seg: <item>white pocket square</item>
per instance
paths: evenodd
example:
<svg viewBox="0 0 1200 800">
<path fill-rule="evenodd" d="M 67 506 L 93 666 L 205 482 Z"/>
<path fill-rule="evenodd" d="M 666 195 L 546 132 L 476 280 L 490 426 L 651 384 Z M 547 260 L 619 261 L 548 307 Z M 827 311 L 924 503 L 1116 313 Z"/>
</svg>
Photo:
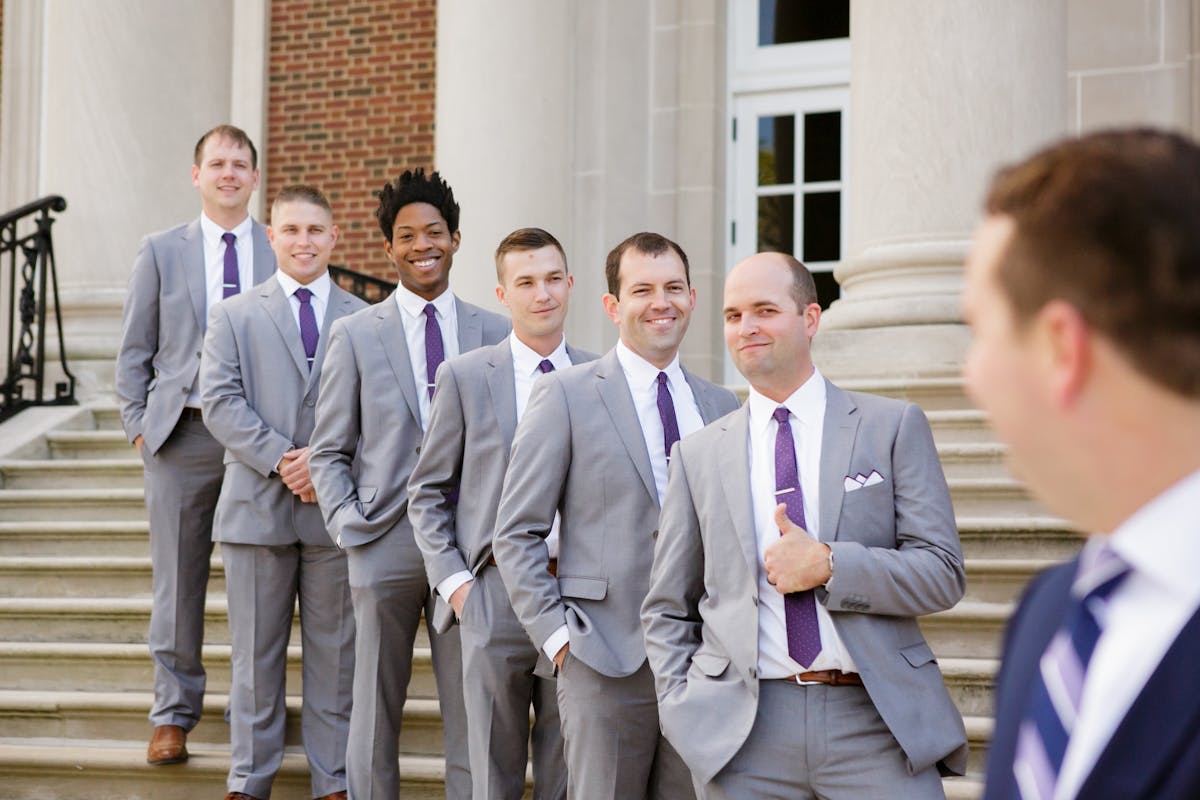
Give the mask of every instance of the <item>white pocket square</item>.
<svg viewBox="0 0 1200 800">
<path fill-rule="evenodd" d="M 860 473 L 853 476 L 846 476 L 844 479 L 844 491 L 848 493 L 855 491 L 867 486 L 871 486 L 883 482 L 883 476 L 876 470 L 872 470 L 867 476 Z"/>
</svg>

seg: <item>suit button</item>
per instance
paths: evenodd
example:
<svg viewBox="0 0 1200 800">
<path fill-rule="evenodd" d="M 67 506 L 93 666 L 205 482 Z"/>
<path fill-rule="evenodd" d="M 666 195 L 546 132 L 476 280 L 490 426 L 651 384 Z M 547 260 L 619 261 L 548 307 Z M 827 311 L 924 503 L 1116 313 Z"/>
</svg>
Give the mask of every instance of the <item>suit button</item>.
<svg viewBox="0 0 1200 800">
<path fill-rule="evenodd" d="M 749 673 L 750 678 L 755 679 L 756 679 L 757 675 L 756 670 L 755 668 L 750 668 Z"/>
<path fill-rule="evenodd" d="M 753 595 L 755 596 L 752 596 L 752 600 L 753 604 L 757 607 L 759 604 L 759 598 L 757 595 Z"/>
<path fill-rule="evenodd" d="M 197 351 L 196 354 L 195 354 L 198 359 L 202 357 L 202 356 L 201 352 Z"/>
<path fill-rule="evenodd" d="M 653 531 L 651 535 L 653 540 L 656 540 L 659 534 L 659 532 L 657 529 Z"/>
<path fill-rule="evenodd" d="M 421 451 L 421 447 L 420 446 L 416 446 L 418 447 L 415 447 L 415 453 L 419 455 Z"/>
<path fill-rule="evenodd" d="M 309 399 L 305 400 L 305 407 L 311 407 L 315 405 L 315 401 L 311 400 L 312 399 Z"/>
<path fill-rule="evenodd" d="M 187 387 L 182 387 L 181 389 L 181 393 L 185 395 L 189 393 L 189 388 Z"/>
</svg>

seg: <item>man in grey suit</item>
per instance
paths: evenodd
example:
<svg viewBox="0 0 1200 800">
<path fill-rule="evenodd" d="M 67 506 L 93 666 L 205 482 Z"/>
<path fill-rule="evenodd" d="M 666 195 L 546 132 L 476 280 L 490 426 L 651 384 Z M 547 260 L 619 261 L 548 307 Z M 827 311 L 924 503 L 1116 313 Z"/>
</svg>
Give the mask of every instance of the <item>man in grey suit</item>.
<svg viewBox="0 0 1200 800">
<path fill-rule="evenodd" d="M 276 267 L 265 229 L 249 216 L 248 205 L 259 178 L 254 145 L 241 129 L 223 124 L 205 133 L 195 146 L 192 181 L 201 196 L 202 210 L 199 219 L 144 238 L 135 262 L 124 307 L 122 338 L 116 364 L 115 385 L 125 432 L 143 459 L 152 562 L 153 598 L 149 637 L 155 677 L 154 701 L 149 717 L 155 727 L 146 758 L 152 766 L 186 761 L 186 734 L 199 720 L 206 681 L 201 656 L 204 627 L 204 609 L 212 548 L 212 521 L 223 474 L 222 449 L 203 424 L 198 379 L 203 335 L 210 309 L 224 298 L 267 279 Z"/>
<path fill-rule="evenodd" d="M 673 442 L 737 407 L 734 394 L 681 370 L 677 353 L 696 301 L 685 254 L 677 244 L 657 234 L 640 232 L 618 245 L 607 257 L 605 311 L 619 329 L 618 345 L 601 359 L 538 380 L 516 433 L 497 518 L 494 552 L 514 609 L 530 637 L 559 667 L 558 692 L 571 798 L 685 798 L 692 795 L 690 776 L 678 755 L 660 733 L 652 677 L 647 664 L 637 612 L 648 586 L 650 560 L 661 498 L 666 486 L 667 457 Z M 549 571 L 548 538 L 558 512 L 561 518 L 557 577 Z"/>
<path fill-rule="evenodd" d="M 413 645 L 423 609 L 427 620 L 445 733 L 447 797 L 466 799 L 471 793 L 458 628 L 438 633 L 429 624 L 435 604 L 408 516 L 408 480 L 420 452 L 437 368 L 444 359 L 502 340 L 511 329 L 507 319 L 457 299 L 449 289 L 449 272 L 460 241 L 458 204 L 440 175 L 408 171 L 382 189 L 377 214 L 389 258 L 399 274 L 400 285 L 389 299 L 337 322 L 331 331 L 309 461 L 313 482 L 330 533 L 347 554 L 356 628 L 354 688 L 347 761 L 349 795 L 356 800 L 393 799 L 399 794 L 398 739 L 412 665 Z"/>
<path fill-rule="evenodd" d="M 761 253 L 742 261 L 727 276 L 723 310 L 726 342 L 735 364 L 751 384 L 745 406 L 679 444 L 662 512 L 650 585 L 642 611 L 647 651 L 655 677 L 664 732 L 689 764 L 703 798 L 942 798 L 939 768 L 960 775 L 966 763 L 965 729 L 915 617 L 954 606 L 965 589 L 962 557 L 949 495 L 927 421 L 918 407 L 895 400 L 843 391 L 824 379 L 812 363 L 810 347 L 821 316 L 811 275 L 799 261 L 782 253 Z"/>
<path fill-rule="evenodd" d="M 284 186 L 273 203 L 269 236 L 280 269 L 271 279 L 213 308 L 206 334 L 200 380 L 205 421 L 214 437 L 226 448 L 225 475 L 216 512 L 214 538 L 221 543 L 226 578 L 232 646 L 232 684 L 229 707 L 232 755 L 226 800 L 267 799 L 284 754 L 286 665 L 294 605 L 299 599 L 303 654 L 302 730 L 314 797 L 324 800 L 346 797 L 345 758 L 351 703 L 354 627 L 345 555 L 329 540 L 312 487 L 307 462 L 326 340 L 331 323 L 367 305 L 333 284 L 326 269 L 339 234 L 327 198 L 313 186 Z"/>
<path fill-rule="evenodd" d="M 539 228 L 523 228 L 508 234 L 496 249 L 497 299 L 512 312 L 513 334 L 499 344 L 482 348 L 445 363 L 439 372 L 423 449 L 410 480 L 410 515 L 431 584 L 460 620 L 473 794 L 476 800 L 520 800 L 524 793 L 532 705 L 536 717 L 532 726 L 534 793 L 535 800 L 564 799 L 567 781 L 555 685 L 549 659 L 532 644 L 515 616 L 491 550 L 496 514 L 514 433 L 536 379 L 549 372 L 593 360 L 595 356 L 567 345 L 563 332 L 573 280 L 561 244 L 551 234 Z M 451 496 L 459 486 L 470 487 L 471 500 L 455 507 Z M 557 533 L 552 531 L 549 547 L 551 573 L 557 565 Z"/>
</svg>

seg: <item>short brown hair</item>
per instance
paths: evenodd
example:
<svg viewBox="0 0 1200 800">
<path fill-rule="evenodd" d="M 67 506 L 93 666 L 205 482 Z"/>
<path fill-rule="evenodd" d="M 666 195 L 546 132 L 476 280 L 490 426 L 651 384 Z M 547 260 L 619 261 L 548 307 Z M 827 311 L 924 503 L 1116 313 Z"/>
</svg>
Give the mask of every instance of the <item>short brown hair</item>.
<svg viewBox="0 0 1200 800">
<path fill-rule="evenodd" d="M 684 265 L 685 279 L 690 287 L 690 271 L 687 256 L 677 243 L 659 234 L 651 232 L 640 232 L 629 237 L 616 246 L 607 256 L 605 270 L 608 293 L 619 298 L 620 281 L 619 266 L 625 252 L 631 249 L 652 257 L 656 257 L 672 250 L 678 255 Z"/>
<path fill-rule="evenodd" d="M 1099 132 L 1055 144 L 1023 161 L 998 171 L 985 198 L 986 212 L 1006 216 L 1015 221 L 1015 232 L 997 267 L 997 279 L 1019 323 L 1026 323 L 1049 301 L 1059 299 L 1074 305 L 1089 325 L 1106 337 L 1144 376 L 1184 397 L 1200 398 L 1200 146 L 1181 135 L 1148 129 Z"/>
<path fill-rule="evenodd" d="M 494 255 L 498 283 L 504 283 L 502 264 L 504 256 L 511 252 L 524 252 L 537 250 L 551 246 L 557 249 L 563 259 L 564 269 L 569 270 L 565 253 L 561 244 L 553 235 L 543 229 L 535 227 L 528 227 L 515 230 L 506 236 L 498 245 Z"/>
<path fill-rule="evenodd" d="M 215 136 L 222 139 L 229 139 L 239 146 L 249 148 L 251 155 L 251 164 L 253 169 L 257 169 L 257 150 L 248 135 L 241 129 L 235 126 L 227 124 L 222 124 L 216 126 L 203 134 L 197 142 L 194 151 L 194 164 L 200 167 L 203 154 L 204 146 L 209 139 Z"/>
<path fill-rule="evenodd" d="M 276 196 L 272 204 L 272 215 L 275 208 L 283 203 L 296 202 L 306 202 L 324 209 L 332 216 L 333 212 L 331 205 L 322 191 L 314 186 L 303 184 L 292 184 L 283 187 Z"/>
<path fill-rule="evenodd" d="M 798 259 L 788 253 L 780 253 L 784 261 L 790 269 L 792 274 L 792 281 L 791 294 L 797 306 L 798 310 L 802 312 L 810 304 L 818 303 L 818 294 L 812 274 L 806 266 Z"/>
</svg>

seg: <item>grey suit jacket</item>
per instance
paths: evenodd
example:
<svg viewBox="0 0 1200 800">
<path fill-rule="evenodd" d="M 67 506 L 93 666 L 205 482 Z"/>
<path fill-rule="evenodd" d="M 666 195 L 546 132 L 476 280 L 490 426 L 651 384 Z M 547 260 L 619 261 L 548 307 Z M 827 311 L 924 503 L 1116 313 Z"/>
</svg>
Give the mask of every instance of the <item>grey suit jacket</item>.
<svg viewBox="0 0 1200 800">
<path fill-rule="evenodd" d="M 829 383 L 821 458 L 820 510 L 822 538 L 833 550 L 835 571 L 828 590 L 816 589 L 817 598 L 828 610 L 876 708 L 903 749 L 914 771 L 940 762 L 944 771 L 964 773 L 967 750 L 963 723 L 944 686 L 936 661 L 918 626 L 916 616 L 952 607 L 965 592 L 963 560 L 949 494 L 926 417 L 916 405 L 870 395 L 845 392 Z M 750 492 L 747 408 L 743 408 L 682 441 L 676 449 L 662 514 L 649 590 L 642 612 L 647 652 L 656 681 L 663 730 L 699 780 L 708 782 L 742 746 L 755 720 L 758 692 L 758 548 Z M 844 478 L 875 470 L 884 481 L 846 493 Z"/>
<path fill-rule="evenodd" d="M 123 314 L 122 338 L 116 364 L 115 386 L 119 401 L 123 426 L 130 441 L 142 434 L 144 446 L 155 454 L 173 431 L 198 374 L 206 319 L 206 288 L 201 227 L 198 219 L 146 237 L 142 242 L 131 274 Z M 277 264 L 264 227 L 256 222 L 252 226 L 254 285 L 262 282 L 274 273 Z"/>
<path fill-rule="evenodd" d="M 516 433 L 497 517 L 494 553 L 518 617 L 538 648 L 565 623 L 568 627 L 572 654 L 602 674 L 617 677 L 633 674 L 646 660 L 638 613 L 647 588 L 659 506 L 650 460 L 627 381 L 614 349 L 596 361 L 549 375 L 537 382 Z M 728 390 L 684 373 L 706 424 L 737 407 L 737 398 Z M 550 531 L 555 511 L 561 511 L 558 579 L 548 573 L 544 538 Z"/>
<path fill-rule="evenodd" d="M 309 463 L 310 471 L 330 536 L 342 547 L 353 547 L 370 542 L 401 526 L 411 535 L 408 517 L 408 479 L 421 451 L 422 434 L 418 397 L 400 311 L 393 296 L 337 322 L 332 328 L 322 377 Z M 512 327 L 506 318 L 455 298 L 460 354 L 502 340 Z"/>
<path fill-rule="evenodd" d="M 287 449 L 307 447 L 314 426 L 316 399 L 331 323 L 367 306 L 365 302 L 335 286 L 331 288 L 314 362 L 310 372 L 290 300 L 274 275 L 253 289 L 215 305 L 210 315 L 199 378 L 206 426 L 225 449 L 225 474 L 214 520 L 215 541 L 265 545 L 285 545 L 300 541 L 312 545 L 331 545 L 317 504 L 301 502 L 284 484 L 274 469 Z"/>
<path fill-rule="evenodd" d="M 498 344 L 484 347 L 445 362 L 439 369 L 423 448 L 409 482 L 409 514 L 432 587 L 461 570 L 477 574 L 491 556 L 497 509 L 517 422 L 513 357 L 508 336 Z M 575 365 L 595 360 L 597 355 L 567 346 L 568 356 Z M 462 486 L 458 508 L 447 496 Z M 454 621 L 449 617 L 434 623 L 447 627 Z"/>
</svg>

